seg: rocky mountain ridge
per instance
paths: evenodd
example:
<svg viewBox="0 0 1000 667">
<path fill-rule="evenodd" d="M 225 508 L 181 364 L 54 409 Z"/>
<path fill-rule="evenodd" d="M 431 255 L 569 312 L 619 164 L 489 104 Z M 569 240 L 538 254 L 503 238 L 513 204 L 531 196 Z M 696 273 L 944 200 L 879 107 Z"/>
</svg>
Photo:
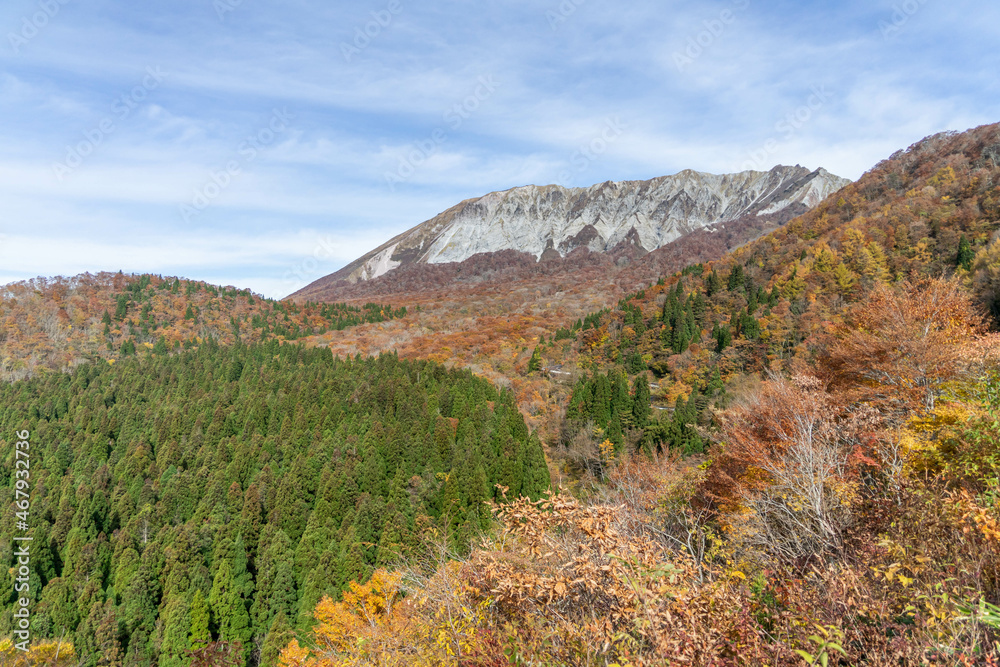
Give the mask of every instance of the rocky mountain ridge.
<svg viewBox="0 0 1000 667">
<path fill-rule="evenodd" d="M 467 200 L 396 237 L 323 280 L 356 283 L 377 278 L 406 265 L 462 262 L 477 254 L 513 249 L 528 253 L 540 260 L 564 257 L 581 246 L 603 254 L 627 244 L 646 252 L 656 250 L 694 231 L 750 215 L 772 215 L 793 206 L 803 213 L 850 182 L 821 169 L 812 171 L 800 166 L 778 166 L 767 172 L 748 171 L 735 174 L 718 175 L 686 170 L 677 174 L 644 181 L 607 182 L 586 188 L 565 188 L 558 186 L 523 186 Z"/>
</svg>

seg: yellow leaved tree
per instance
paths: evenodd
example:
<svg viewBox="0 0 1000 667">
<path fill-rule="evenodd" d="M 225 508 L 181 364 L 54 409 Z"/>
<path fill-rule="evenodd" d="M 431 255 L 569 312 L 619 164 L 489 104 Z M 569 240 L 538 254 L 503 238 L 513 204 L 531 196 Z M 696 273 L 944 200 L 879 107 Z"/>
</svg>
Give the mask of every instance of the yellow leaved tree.
<svg viewBox="0 0 1000 667">
<path fill-rule="evenodd" d="M 33 644 L 27 652 L 19 651 L 10 639 L 0 640 L 0 665 L 7 667 L 72 667 L 78 664 L 78 657 L 71 642 L 64 640 L 47 640 Z"/>
</svg>

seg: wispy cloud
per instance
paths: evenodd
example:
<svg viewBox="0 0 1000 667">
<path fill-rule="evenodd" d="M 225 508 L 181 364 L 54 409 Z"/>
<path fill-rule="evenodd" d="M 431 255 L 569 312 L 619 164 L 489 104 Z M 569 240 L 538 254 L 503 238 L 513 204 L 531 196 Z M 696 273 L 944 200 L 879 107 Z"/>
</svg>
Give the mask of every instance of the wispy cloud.
<svg viewBox="0 0 1000 667">
<path fill-rule="evenodd" d="M 315 270 L 331 272 L 357 255 L 465 198 L 530 182 L 575 185 L 658 176 L 687 168 L 719 172 L 740 170 L 767 145 L 761 167 L 797 163 L 856 178 L 880 159 L 930 133 L 999 121 L 1000 8 L 968 0 L 921 3 L 887 39 L 881 22 L 893 21 L 894 1 L 792 4 L 783 0 L 719 0 L 681 5 L 645 0 L 623 4 L 602 0 L 561 2 L 445 0 L 430 6 L 408 2 L 235 2 L 221 19 L 211 0 L 184 0 L 163 4 L 65 2 L 48 24 L 17 51 L 8 44 L 38 8 L 37 0 L 11 0 L 0 12 L 0 280 L 118 268 L 230 280 L 276 297 L 289 290 L 286 272 L 316 252 L 316 239 L 340 239 Z M 275 109 L 287 109 L 295 120 L 251 160 L 239 162 L 239 172 L 199 215 L 186 219 L 177 211 L 239 155 L 241 145 L 267 124 Z M 80 164 L 60 180 L 56 168 L 109 118 L 115 125 Z M 584 163 L 573 158 L 615 117 L 627 128 Z M 407 176 L 387 189 L 386 178 L 441 129 L 445 135 Z M 168 76 L 141 93 L 125 119 L 118 118 L 115 105 L 158 67 Z M 801 108 L 818 85 L 831 95 L 790 133 L 780 123 Z M 476 95 L 483 76 L 500 83 L 467 114 L 447 116 Z M 354 41 L 374 20 L 379 26 L 362 50 Z M 698 56 L 679 68 L 676 58 L 694 43 Z M 359 49 L 346 59 L 343 43 Z"/>
</svg>

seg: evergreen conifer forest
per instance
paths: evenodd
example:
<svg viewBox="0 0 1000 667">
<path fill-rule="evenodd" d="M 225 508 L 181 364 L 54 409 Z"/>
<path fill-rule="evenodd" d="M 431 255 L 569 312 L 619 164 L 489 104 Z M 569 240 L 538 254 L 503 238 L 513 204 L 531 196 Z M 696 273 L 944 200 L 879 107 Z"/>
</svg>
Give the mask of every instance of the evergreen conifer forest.
<svg viewBox="0 0 1000 667">
<path fill-rule="evenodd" d="M 326 350 L 276 343 L 222 346 L 210 341 L 196 350 L 83 365 L 71 374 L 53 373 L 0 388 L 0 428 L 11 431 L 31 425 L 33 495 L 31 507 L 33 632 L 37 640 L 69 639 L 85 664 L 102 664 L 112 654 L 125 664 L 187 665 L 188 653 L 216 641 L 239 646 L 244 662 L 255 649 L 269 665 L 292 631 L 311 628 L 313 607 L 326 595 L 338 596 L 348 582 L 367 580 L 373 571 L 421 554 L 430 531 L 459 551 L 490 523 L 486 501 L 494 499 L 501 484 L 513 495 L 539 498 L 550 482 L 540 442 L 529 433 L 511 395 L 464 371 L 449 371 L 434 362 L 400 361 L 395 355 L 340 361 Z M 13 620 L 7 596 L 14 586 L 6 567 L 0 574 L 5 603 L 0 636 L 10 634 Z M 13 459 L 0 480 L 3 506 L 13 506 Z M 4 563 L 12 559 L 12 525 L 3 525 Z"/>
</svg>

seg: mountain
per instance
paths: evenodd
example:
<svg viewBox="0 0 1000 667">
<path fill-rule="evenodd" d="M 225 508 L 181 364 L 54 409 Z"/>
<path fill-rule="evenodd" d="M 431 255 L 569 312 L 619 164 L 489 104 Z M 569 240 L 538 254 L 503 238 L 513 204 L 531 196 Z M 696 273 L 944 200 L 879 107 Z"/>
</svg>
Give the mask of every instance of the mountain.
<svg viewBox="0 0 1000 667">
<path fill-rule="evenodd" d="M 71 277 L 39 278 L 0 287 L 0 383 L 23 379 L 45 371 L 71 370 L 83 363 L 102 359 L 112 362 L 145 350 L 165 354 L 168 350 L 196 347 L 208 339 L 226 345 L 274 340 L 291 341 L 367 323 L 376 323 L 406 316 L 406 310 L 373 304 L 358 306 L 334 303 L 321 304 L 278 302 L 242 289 L 212 285 L 204 282 L 158 276 L 102 273 Z"/>
<path fill-rule="evenodd" d="M 1000 325 L 1000 243 L 992 242 L 1000 216 L 1000 173 L 1000 136 L 995 125 L 968 132 L 931 137 L 873 167 L 867 174 L 799 217 L 781 219 L 781 214 L 750 216 L 696 231 L 663 248 L 619 264 L 613 254 L 593 253 L 582 247 L 561 261 L 535 262 L 531 255 L 509 251 L 478 256 L 457 264 L 439 265 L 416 264 L 352 286 L 344 281 L 307 296 L 315 301 L 376 299 L 409 308 L 410 317 L 316 337 L 317 342 L 344 356 L 394 350 L 405 358 L 429 358 L 462 366 L 513 388 L 532 427 L 543 432 L 543 439 L 560 437 L 559 404 L 569 398 L 542 378 L 523 374 L 536 347 L 543 366 L 577 372 L 615 362 L 669 375 L 670 382 L 660 382 L 660 406 L 670 406 L 689 381 L 690 351 L 677 355 L 673 349 L 694 348 L 707 355 L 724 346 L 727 366 L 762 372 L 774 361 L 808 357 L 813 338 L 839 319 L 844 305 L 857 301 L 877 280 L 894 282 L 954 272 L 964 235 L 969 245 L 965 255 L 985 253 L 983 259 L 973 261 L 968 279 L 979 303 Z M 705 276 L 686 278 L 687 293 L 714 271 L 727 287 L 735 262 L 770 299 L 775 287 L 780 303 L 754 313 L 755 324 L 730 289 L 720 290 L 712 317 L 697 332 L 671 309 L 669 326 L 650 326 L 648 320 L 664 316 L 665 288 L 647 289 L 658 279 L 704 263 Z M 633 311 L 615 307 L 622 298 L 644 311 L 640 326 Z M 582 331 L 583 324 L 611 308 L 599 326 Z M 761 333 L 752 343 L 741 333 L 743 324 Z M 727 326 L 732 337 L 730 346 L 723 331 Z M 687 311 L 687 297 L 677 297 Z M 564 346 L 578 338 L 569 352 Z"/>
<path fill-rule="evenodd" d="M 415 263 L 348 287 L 393 286 L 401 274 L 451 270 L 459 281 L 392 295 L 387 307 L 268 301 L 248 291 L 156 276 L 99 275 L 18 283 L 0 292 L 0 430 L 19 438 L 0 470 L 0 505 L 30 493 L 31 507 L 0 528 L 0 589 L 14 590 L 17 538 L 30 537 L 32 571 L 22 599 L 0 606 L 0 665 L 13 663 L 16 609 L 30 607 L 35 656 L 62 650 L 69 664 L 209 664 L 212 660 L 257 667 L 281 664 L 509 664 L 509 649 L 535 663 L 797 664 L 816 627 L 843 648 L 843 664 L 898 665 L 941 664 L 941 618 L 951 619 L 947 664 L 978 664 L 1000 651 L 998 513 L 995 482 L 1000 451 L 1000 335 L 986 333 L 1000 325 L 1000 125 L 934 136 L 900 152 L 796 218 L 804 200 L 767 213 L 775 201 L 646 253 L 640 239 L 605 252 L 583 245 L 550 262 L 516 250 L 489 251 L 451 264 Z M 380 569 L 398 564 L 418 574 L 400 599 L 399 578 Z M 577 490 L 583 501 L 565 494 L 538 502 L 549 482 Z M 458 626 L 440 613 L 445 604 L 458 611 Z M 443 562 L 451 548 L 464 555 L 461 564 Z"/>
<path fill-rule="evenodd" d="M 792 209 L 796 214 L 805 212 L 850 182 L 821 169 L 812 172 L 802 167 L 777 166 L 768 172 L 749 171 L 725 175 L 706 174 L 690 170 L 646 181 L 607 182 L 587 188 L 528 185 L 467 200 L 383 244 L 319 283 L 368 281 L 408 265 L 458 263 L 480 254 L 514 249 L 534 256 L 536 260 L 564 257 L 581 246 L 603 254 L 628 244 L 646 252 L 658 249 L 694 231 L 750 215 L 769 215 Z M 293 296 L 310 293 L 312 285 Z"/>
<path fill-rule="evenodd" d="M 698 451 L 716 401 L 724 403 L 723 381 L 738 384 L 739 375 L 801 372 L 808 362 L 823 356 L 832 336 L 860 313 L 876 318 L 888 312 L 885 307 L 869 313 L 860 305 L 880 290 L 899 289 L 906 296 L 892 317 L 910 317 L 919 310 L 921 297 L 913 294 L 931 278 L 949 278 L 967 292 L 973 310 L 995 328 L 1000 328 L 1000 186 L 1000 125 L 989 125 L 966 132 L 937 134 L 897 153 L 806 214 L 712 262 L 692 265 L 620 301 L 617 307 L 594 312 L 533 350 L 537 368 L 610 369 L 608 376 L 597 375 L 574 388 L 567 415 L 575 424 L 557 429 L 568 440 L 594 425 L 615 432 L 611 440 L 624 445 L 622 426 L 613 429 L 614 411 L 609 412 L 598 384 L 614 385 L 650 371 L 655 377 L 654 402 L 665 411 L 674 406 L 669 423 L 654 425 L 643 434 L 643 446 Z M 894 400 L 927 390 L 929 379 L 901 383 L 887 394 Z M 893 337 L 882 361 L 917 353 Z M 926 307 L 934 315 L 942 306 L 931 299 Z M 829 379 L 833 371 L 812 369 Z M 574 340 L 570 349 L 559 341 Z"/>
<path fill-rule="evenodd" d="M 995 490 L 1000 458 L 1000 345 L 1000 314 L 1000 124 L 934 136 L 895 154 L 806 213 L 707 262 L 687 254 L 688 264 L 609 307 L 546 331 L 551 315 L 590 300 L 613 299 L 625 276 L 704 233 L 705 229 L 633 261 L 616 274 L 601 270 L 609 256 L 577 248 L 594 267 L 555 277 L 574 261 L 539 262 L 539 279 L 456 284 L 441 292 L 434 310 L 422 307 L 407 319 L 353 329 L 355 352 L 389 348 L 479 367 L 491 360 L 546 446 L 553 481 L 566 491 L 546 501 L 498 508 L 495 537 L 482 540 L 460 566 L 442 562 L 436 574 L 406 588 L 407 601 L 388 610 L 402 577 L 379 573 L 340 602 L 324 601 L 316 607 L 316 618 L 334 619 L 285 651 L 286 662 L 303 667 L 337 664 L 414 663 L 450 636 L 469 664 L 510 664 L 510 655 L 537 664 L 729 665 L 822 663 L 882 665 L 994 664 L 1000 649 L 1000 511 Z M 443 605 L 468 611 L 460 634 L 443 626 Z M 465 270 L 506 253 L 489 253 L 450 267 Z M 368 283 L 395 281 L 394 274 L 435 267 L 411 265 Z M 940 618 L 957 619 L 942 646 Z M 372 620 L 371 607 L 387 610 Z"/>
<path fill-rule="evenodd" d="M 408 308 L 409 318 L 362 326 L 351 332 L 329 332 L 310 341 L 342 355 L 394 351 L 405 358 L 425 358 L 459 364 L 502 384 L 511 382 L 511 370 L 526 365 L 533 342 L 592 312 L 612 306 L 621 298 L 693 263 L 716 261 L 733 250 L 777 229 L 816 204 L 823 193 L 846 182 L 821 170 L 780 167 L 769 172 L 716 176 L 688 172 L 643 183 L 611 183 L 575 192 L 558 188 L 520 188 L 458 205 L 437 218 L 397 238 L 336 273 L 319 280 L 291 296 L 294 302 L 343 302 L 361 304 L 372 301 Z M 497 229 L 513 227 L 513 215 L 497 215 L 499 209 L 519 210 L 520 226 L 552 229 L 561 214 L 560 234 L 578 238 L 586 223 L 601 218 L 590 241 L 567 252 L 566 237 L 552 236 L 552 249 L 545 251 L 548 241 L 535 246 L 518 242 L 515 249 L 499 249 L 502 244 L 469 247 L 450 263 L 430 263 L 425 257 L 437 238 L 475 220 L 475 210 L 491 211 Z M 658 244 L 672 234 L 677 239 L 660 247 L 641 238 L 654 227 L 638 223 L 657 217 L 665 222 Z M 398 261 L 399 266 L 376 278 L 363 267 L 389 266 Z M 619 220 L 617 233 L 611 230 L 610 220 Z M 405 246 L 412 248 L 407 258 L 400 254 Z M 369 279 L 348 278 L 357 271 Z M 534 192 L 535 204 L 528 204 L 528 193 Z M 537 193 L 549 191 L 544 201 Z M 522 212 L 532 210 L 534 219 Z"/>
</svg>

